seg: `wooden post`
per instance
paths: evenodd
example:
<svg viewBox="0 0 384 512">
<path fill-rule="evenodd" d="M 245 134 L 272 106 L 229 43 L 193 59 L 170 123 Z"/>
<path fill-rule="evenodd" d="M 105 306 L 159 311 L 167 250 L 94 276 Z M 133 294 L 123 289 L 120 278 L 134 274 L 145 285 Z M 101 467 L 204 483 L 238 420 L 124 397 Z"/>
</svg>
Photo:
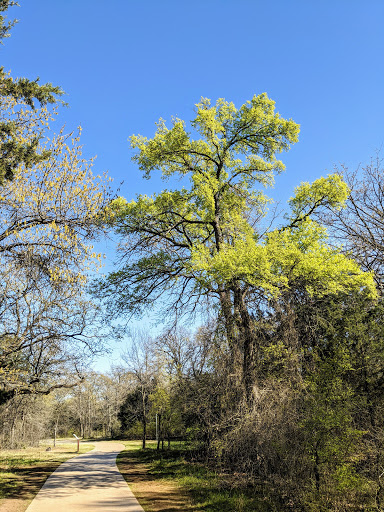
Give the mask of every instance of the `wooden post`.
<svg viewBox="0 0 384 512">
<path fill-rule="evenodd" d="M 80 438 L 75 434 L 72 435 L 76 438 L 77 442 L 77 453 L 79 453 L 79 448 Z"/>
</svg>

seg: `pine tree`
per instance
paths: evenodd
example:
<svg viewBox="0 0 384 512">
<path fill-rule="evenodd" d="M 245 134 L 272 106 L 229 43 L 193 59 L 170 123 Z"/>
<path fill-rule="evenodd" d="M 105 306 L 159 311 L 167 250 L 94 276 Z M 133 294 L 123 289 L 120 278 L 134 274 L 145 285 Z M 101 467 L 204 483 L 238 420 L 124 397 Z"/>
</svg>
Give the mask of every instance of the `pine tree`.
<svg viewBox="0 0 384 512">
<path fill-rule="evenodd" d="M 31 80 L 24 78 L 13 78 L 0 66 L 0 184 L 4 184 L 4 180 L 12 180 L 16 169 L 21 163 L 29 167 L 49 157 L 49 152 L 38 152 L 38 146 L 42 133 L 31 139 L 22 140 L 21 132 L 26 130 L 19 121 L 18 111 L 24 106 L 34 110 L 55 104 L 59 101 L 58 98 L 63 95 L 62 89 L 49 83 L 43 85 L 39 85 L 39 79 Z M 5 16 L 0 14 L 0 42 L 10 35 L 10 30 L 17 20 L 8 21 Z M 8 8 L 19 4 L 11 0 L 0 0 L 0 13 L 5 12 Z M 9 108 L 10 102 L 15 103 L 19 109 Z"/>
</svg>

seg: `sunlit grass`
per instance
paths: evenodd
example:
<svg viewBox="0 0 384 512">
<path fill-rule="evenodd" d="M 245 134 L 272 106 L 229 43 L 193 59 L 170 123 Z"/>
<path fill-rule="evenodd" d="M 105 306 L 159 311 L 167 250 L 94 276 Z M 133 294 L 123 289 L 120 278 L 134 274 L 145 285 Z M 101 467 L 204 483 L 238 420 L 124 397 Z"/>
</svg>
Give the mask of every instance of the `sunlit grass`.
<svg viewBox="0 0 384 512">
<path fill-rule="evenodd" d="M 0 450 L 0 498 L 10 498 L 21 497 L 30 498 L 35 494 L 50 474 L 63 462 L 77 455 L 77 443 L 75 442 L 66 440 L 66 442 L 59 441 L 55 448 L 52 443 L 42 443 L 37 447 L 33 447 L 11 450 Z M 80 453 L 85 453 L 93 449 L 94 445 L 86 443 L 80 443 Z M 47 451 L 48 446 L 52 449 Z"/>
<path fill-rule="evenodd" d="M 173 482 L 192 499 L 193 505 L 187 510 L 192 510 L 208 512 L 273 512 L 278 511 L 264 494 L 261 487 L 228 474 L 224 475 L 211 470 L 202 464 L 188 461 L 186 457 L 187 452 L 182 443 L 173 444 L 171 450 L 157 451 L 155 442 L 149 442 L 145 450 L 140 449 L 140 443 L 134 442 L 124 442 L 128 451 L 120 454 L 118 461 L 124 462 L 143 463 L 149 468 L 150 475 L 157 481 Z"/>
</svg>

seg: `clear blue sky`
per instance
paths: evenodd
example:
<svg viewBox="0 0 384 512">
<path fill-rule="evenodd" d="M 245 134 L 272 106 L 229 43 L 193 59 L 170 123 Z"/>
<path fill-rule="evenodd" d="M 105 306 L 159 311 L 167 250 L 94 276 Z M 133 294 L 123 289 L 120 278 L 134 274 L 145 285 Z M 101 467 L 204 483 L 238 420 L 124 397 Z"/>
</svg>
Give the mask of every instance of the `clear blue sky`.
<svg viewBox="0 0 384 512">
<path fill-rule="evenodd" d="M 96 171 L 108 170 L 117 182 L 125 180 L 124 195 L 128 196 L 161 188 L 161 183 L 142 180 L 133 163 L 127 139 L 133 132 L 151 136 L 154 132 L 154 123 L 160 116 L 168 120 L 174 114 L 187 120 L 192 119 L 194 105 L 203 96 L 215 99 L 223 97 L 239 106 L 256 93 L 266 92 L 275 101 L 279 112 L 301 124 L 300 142 L 283 158 L 288 168 L 275 185 L 285 199 L 300 181 L 316 179 L 341 161 L 353 166 L 368 159 L 384 142 L 384 2 L 380 0 L 324 0 L 320 1 L 296 0 L 195 0 L 191 1 L 169 0 L 64 0 L 20 0 L 20 7 L 11 10 L 20 21 L 1 49 L 1 64 L 15 76 L 40 77 L 41 81 L 59 85 L 66 91 L 69 108 L 62 110 L 58 123 L 72 129 L 81 123 L 86 155 L 97 155 Z"/>
<path fill-rule="evenodd" d="M 310 181 L 332 171 L 335 164 L 344 163 L 352 168 L 367 161 L 384 143 L 384 0 L 272 0 L 268 1 L 250 0 L 108 0 L 20 0 L 20 7 L 11 9 L 10 14 L 20 20 L 1 49 L 1 64 L 15 76 L 40 77 L 41 82 L 51 82 L 64 88 L 70 108 L 61 110 L 56 129 L 65 124 L 69 131 L 81 123 L 85 156 L 97 155 L 95 172 L 108 170 L 116 184 L 125 179 L 121 194 L 131 199 L 136 193 L 149 193 L 161 190 L 162 182 L 158 179 L 144 181 L 130 159 L 131 153 L 127 139 L 132 133 L 153 136 L 155 122 L 160 117 L 169 120 L 173 114 L 187 120 L 193 119 L 193 106 L 203 96 L 213 99 L 223 97 L 239 106 L 255 94 L 266 92 L 273 99 L 280 114 L 301 124 L 300 140 L 283 159 L 287 166 L 286 173 L 277 179 L 274 196 L 285 202 L 301 180 Z"/>
</svg>

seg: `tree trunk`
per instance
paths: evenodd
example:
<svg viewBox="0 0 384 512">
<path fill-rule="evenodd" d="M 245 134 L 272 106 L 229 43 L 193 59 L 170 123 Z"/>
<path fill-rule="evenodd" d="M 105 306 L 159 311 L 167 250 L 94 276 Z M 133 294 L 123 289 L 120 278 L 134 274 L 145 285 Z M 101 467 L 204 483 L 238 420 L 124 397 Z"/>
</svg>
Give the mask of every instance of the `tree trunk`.
<svg viewBox="0 0 384 512">
<path fill-rule="evenodd" d="M 225 327 L 227 335 L 229 345 L 232 351 L 233 344 L 235 343 L 235 335 L 234 322 L 232 310 L 232 303 L 229 291 L 222 288 L 219 293 L 221 308 L 224 317 Z"/>
<path fill-rule="evenodd" d="M 146 447 L 146 437 L 147 423 L 145 415 L 143 418 L 142 424 L 143 422 L 143 431 L 142 444 L 142 448 L 145 449 Z"/>
<path fill-rule="evenodd" d="M 158 427 L 157 444 L 157 450 L 161 449 L 160 448 L 161 429 L 161 414 L 158 414 Z"/>
<path fill-rule="evenodd" d="M 146 434 L 147 428 L 146 408 L 146 394 L 142 387 L 142 407 L 143 421 L 142 419 L 143 427 L 143 431 L 142 448 L 145 449 L 146 445 L 146 440 L 147 432 Z"/>
<path fill-rule="evenodd" d="M 255 348 L 255 342 L 250 323 L 249 313 L 244 306 L 244 311 L 241 311 L 241 328 L 244 346 L 243 373 L 243 382 L 246 398 L 249 404 L 253 398 L 253 387 L 255 383 L 255 369 L 256 365 Z"/>
<path fill-rule="evenodd" d="M 220 298 L 221 310 L 223 315 L 228 344 L 230 352 L 232 369 L 235 374 L 242 364 L 242 351 L 241 340 L 239 340 L 239 322 L 238 316 L 234 312 L 235 308 L 232 299 L 230 290 L 221 289 L 219 293 Z"/>
<path fill-rule="evenodd" d="M 248 309 L 244 301 L 244 294 L 238 285 L 234 289 L 234 302 L 235 308 L 238 312 L 238 319 L 241 342 L 243 352 L 242 375 L 242 382 L 247 403 L 251 403 L 253 399 L 253 388 L 256 376 L 256 348 L 255 335 Z"/>
</svg>

